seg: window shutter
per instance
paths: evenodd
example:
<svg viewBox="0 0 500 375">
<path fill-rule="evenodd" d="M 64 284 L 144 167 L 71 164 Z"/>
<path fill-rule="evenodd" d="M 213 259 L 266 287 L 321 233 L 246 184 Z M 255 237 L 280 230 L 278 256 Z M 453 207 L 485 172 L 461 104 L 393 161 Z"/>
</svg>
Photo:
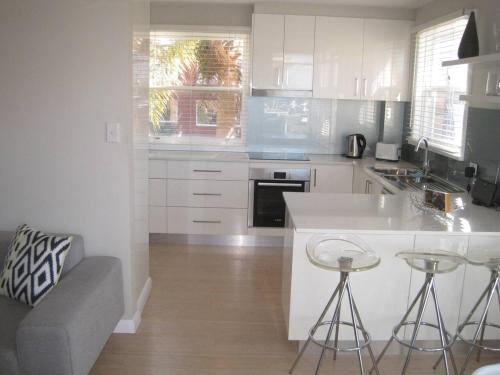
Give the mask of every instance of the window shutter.
<svg viewBox="0 0 500 375">
<path fill-rule="evenodd" d="M 468 65 L 462 65 L 450 67 L 442 67 L 442 61 L 456 59 L 459 45 L 468 20 L 468 16 L 464 16 L 421 30 L 416 34 L 415 55 L 415 66 L 409 137 L 408 141 L 414 145 L 422 135 L 428 138 L 430 148 L 434 151 L 456 159 L 463 159 L 464 151 L 466 119 L 465 114 L 466 107 L 464 102 L 459 100 L 459 96 L 467 93 L 469 70 Z"/>
</svg>

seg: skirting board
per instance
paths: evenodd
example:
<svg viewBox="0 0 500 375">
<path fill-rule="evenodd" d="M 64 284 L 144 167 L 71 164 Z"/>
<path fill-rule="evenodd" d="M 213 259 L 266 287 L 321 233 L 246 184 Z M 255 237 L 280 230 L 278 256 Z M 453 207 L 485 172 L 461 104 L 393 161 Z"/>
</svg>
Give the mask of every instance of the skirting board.
<svg viewBox="0 0 500 375">
<path fill-rule="evenodd" d="M 120 320 L 114 330 L 114 333 L 128 333 L 135 334 L 141 322 L 141 318 L 142 312 L 151 292 L 152 284 L 152 278 L 148 277 L 137 301 L 137 309 L 132 318 L 133 319 L 124 319 Z"/>
</svg>

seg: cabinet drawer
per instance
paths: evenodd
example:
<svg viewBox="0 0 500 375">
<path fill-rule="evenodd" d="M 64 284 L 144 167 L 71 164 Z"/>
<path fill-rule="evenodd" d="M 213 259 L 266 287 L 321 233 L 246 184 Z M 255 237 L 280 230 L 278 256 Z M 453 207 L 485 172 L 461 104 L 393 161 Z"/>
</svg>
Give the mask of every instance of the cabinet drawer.
<svg viewBox="0 0 500 375">
<path fill-rule="evenodd" d="M 204 207 L 235 208 L 247 208 L 248 204 L 248 183 L 245 181 L 228 181 L 206 180 L 177 180 L 169 179 L 167 182 L 167 206 Z"/>
<path fill-rule="evenodd" d="M 165 160 L 150 160 L 149 163 L 149 178 L 167 178 L 167 161 Z"/>
<path fill-rule="evenodd" d="M 169 179 L 187 179 L 210 180 L 248 180 L 248 163 L 219 162 L 201 161 L 168 161 L 167 173 Z"/>
<path fill-rule="evenodd" d="M 167 191 L 166 193 L 167 185 L 167 179 L 149 179 L 149 206 L 166 206 L 167 200 Z"/>
<path fill-rule="evenodd" d="M 167 225 L 169 233 L 196 234 L 247 234 L 247 209 L 203 208 L 174 207 L 167 207 Z"/>
</svg>

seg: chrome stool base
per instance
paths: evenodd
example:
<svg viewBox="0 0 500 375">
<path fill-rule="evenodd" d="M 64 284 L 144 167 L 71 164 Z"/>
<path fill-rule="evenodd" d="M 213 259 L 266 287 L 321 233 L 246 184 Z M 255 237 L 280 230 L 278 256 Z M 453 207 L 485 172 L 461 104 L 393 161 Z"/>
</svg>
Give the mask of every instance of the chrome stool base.
<svg viewBox="0 0 500 375">
<path fill-rule="evenodd" d="M 319 374 L 322 364 L 324 356 L 326 350 L 333 350 L 334 353 L 341 352 L 357 352 L 358 361 L 361 375 L 365 373 L 361 356 L 361 351 L 365 348 L 367 348 L 371 358 L 377 375 L 379 375 L 377 365 L 370 343 L 371 339 L 364 327 L 361 320 L 359 312 L 353 298 L 348 272 L 341 272 L 340 281 L 315 325 L 311 328 L 308 338 L 296 358 L 289 372 L 291 375 L 311 341 L 322 348 L 321 354 L 315 371 L 315 375 Z M 352 327 L 355 340 L 355 346 L 346 348 L 342 348 L 338 346 L 338 332 L 341 325 Z M 344 321 L 340 320 L 340 314 L 341 304 L 345 294 L 347 294 L 350 311 L 351 322 Z M 324 343 L 314 337 L 319 327 L 327 325 L 329 327 Z M 327 321 L 323 320 L 338 294 L 338 300 L 331 320 Z M 336 328 L 334 343 L 332 346 L 329 343 L 334 328 Z M 360 340 L 359 333 L 363 336 L 363 341 Z"/>
<path fill-rule="evenodd" d="M 374 363 L 378 364 L 386 352 L 393 340 L 394 340 L 406 347 L 409 348 L 401 374 L 404 375 L 408 368 L 413 350 L 431 352 L 442 352 L 447 375 L 449 374 L 448 354 L 450 357 L 450 361 L 453 367 L 455 373 L 457 373 L 456 365 L 450 348 L 452 344 L 453 340 L 450 334 L 446 331 L 438 302 L 435 284 L 435 273 L 426 273 L 426 278 L 424 284 L 418 293 L 398 325 L 394 327 L 392 336 Z M 441 343 L 441 347 L 431 348 L 416 347 L 416 342 L 419 330 L 421 326 L 428 326 L 438 329 Z M 423 316 L 427 306 L 428 301 L 431 296 L 433 300 L 436 314 L 437 324 L 433 324 L 423 321 Z M 414 326 L 412 336 L 409 344 L 405 342 L 397 336 L 400 330 L 404 326 Z M 406 320 L 419 301 L 419 306 L 415 322 Z M 370 375 L 374 369 L 373 367 L 370 371 Z"/>
<path fill-rule="evenodd" d="M 498 302 L 500 308 L 500 276 L 497 270 L 492 270 L 489 284 L 487 286 L 472 309 L 471 310 L 462 324 L 458 326 L 457 332 L 451 343 L 454 343 L 458 337 L 459 338 L 470 346 L 464 363 L 460 371 L 460 375 L 463 375 L 470 360 L 474 349 L 478 350 L 477 356 L 476 360 L 479 362 L 481 350 L 500 352 L 500 348 L 494 348 L 483 345 L 484 334 L 486 326 L 500 329 L 500 325 L 487 322 L 488 311 L 495 294 L 497 295 Z M 477 326 L 472 341 L 463 337 L 462 332 L 466 326 Z M 470 321 L 473 315 L 484 300 L 486 303 L 483 312 L 479 321 Z M 443 357 L 440 357 L 433 368 L 437 368 Z"/>
</svg>

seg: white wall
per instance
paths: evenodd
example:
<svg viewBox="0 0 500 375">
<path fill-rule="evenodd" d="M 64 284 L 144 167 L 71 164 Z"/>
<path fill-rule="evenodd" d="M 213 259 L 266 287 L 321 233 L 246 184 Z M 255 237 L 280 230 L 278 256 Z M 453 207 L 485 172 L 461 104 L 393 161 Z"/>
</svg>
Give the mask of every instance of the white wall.
<svg viewBox="0 0 500 375">
<path fill-rule="evenodd" d="M 480 54 L 496 53 L 496 44 L 500 44 L 500 0 L 437 0 L 416 10 L 416 25 L 424 24 L 434 19 L 451 13 L 462 8 L 475 9 L 477 12 L 478 31 L 480 44 Z"/>
<path fill-rule="evenodd" d="M 227 3 L 221 4 L 213 3 L 175 2 L 151 2 L 151 24 L 178 25 L 200 25 L 223 26 L 242 26 L 251 27 L 251 23 L 253 10 L 253 5 L 249 4 L 233 4 Z"/>
<path fill-rule="evenodd" d="M 348 17 L 377 18 L 394 19 L 415 20 L 415 11 L 411 9 L 384 7 L 345 5 L 311 3 L 305 0 L 301 2 L 256 2 L 254 8 L 254 13 L 275 14 L 287 14 L 306 15 L 325 16 Z"/>
<path fill-rule="evenodd" d="M 132 10 L 133 30 L 132 51 L 133 85 L 132 142 L 132 152 L 133 158 L 130 184 L 133 191 L 131 195 L 131 205 L 133 212 L 131 219 L 132 234 L 131 238 L 132 244 L 132 301 L 138 301 L 149 276 L 149 227 L 148 223 L 149 217 L 148 213 L 149 201 L 148 197 L 149 185 L 148 167 L 149 157 L 149 114 L 148 110 L 149 94 L 149 41 L 150 5 L 148 1 L 134 1 Z M 140 309 L 141 305 L 135 308 Z"/>
<path fill-rule="evenodd" d="M 136 294 L 135 278 L 146 271 L 142 264 L 140 273 L 135 270 L 137 259 L 132 257 L 135 226 L 133 219 L 136 189 L 133 184 L 132 115 L 132 17 L 131 5 L 126 0 L 19 0 L 0 2 L 0 44 L 2 48 L 0 69 L 0 230 L 13 230 L 21 223 L 26 223 L 46 231 L 79 233 L 84 235 L 87 255 L 111 255 L 121 258 L 124 273 L 126 309 L 125 318 L 130 318 L 134 314 Z M 122 143 L 116 144 L 105 143 L 105 121 L 121 122 Z"/>
</svg>

